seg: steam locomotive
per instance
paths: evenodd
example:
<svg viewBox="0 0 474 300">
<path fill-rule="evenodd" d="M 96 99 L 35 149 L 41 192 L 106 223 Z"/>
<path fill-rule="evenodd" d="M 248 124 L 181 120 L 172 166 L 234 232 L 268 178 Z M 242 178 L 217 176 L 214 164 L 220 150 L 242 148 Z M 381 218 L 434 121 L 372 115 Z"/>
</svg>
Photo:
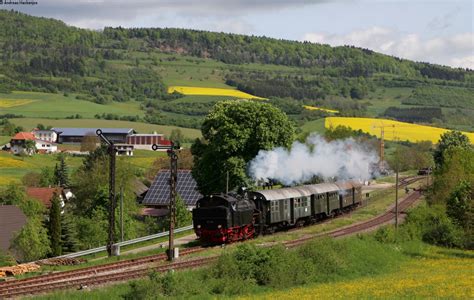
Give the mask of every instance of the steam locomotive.
<svg viewBox="0 0 474 300">
<path fill-rule="evenodd" d="M 198 200 L 196 207 L 193 211 L 193 221 L 195 233 L 203 243 L 218 244 L 229 243 L 240 240 L 249 239 L 261 234 L 269 234 L 282 229 L 314 223 L 324 219 L 352 209 L 359 205 L 362 199 L 361 184 L 353 181 L 315 184 L 288 188 L 257 190 L 259 191 L 246 191 L 242 193 L 216 194 L 206 196 Z"/>
</svg>

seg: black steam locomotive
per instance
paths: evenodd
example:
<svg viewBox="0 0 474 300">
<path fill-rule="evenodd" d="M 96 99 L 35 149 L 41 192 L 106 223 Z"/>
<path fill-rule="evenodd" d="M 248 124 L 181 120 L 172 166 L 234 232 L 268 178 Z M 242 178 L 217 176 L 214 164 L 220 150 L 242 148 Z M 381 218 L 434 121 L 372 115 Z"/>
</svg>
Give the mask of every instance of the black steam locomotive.
<svg viewBox="0 0 474 300">
<path fill-rule="evenodd" d="M 270 233 L 290 227 L 314 223 L 322 219 L 350 210 L 360 204 L 362 199 L 361 184 L 351 181 L 308 185 L 289 188 L 271 189 L 245 192 L 240 194 L 216 194 L 204 197 L 198 200 L 196 207 L 193 211 L 193 223 L 196 234 L 204 243 L 229 243 L 240 240 L 252 238 L 257 235 Z"/>
</svg>

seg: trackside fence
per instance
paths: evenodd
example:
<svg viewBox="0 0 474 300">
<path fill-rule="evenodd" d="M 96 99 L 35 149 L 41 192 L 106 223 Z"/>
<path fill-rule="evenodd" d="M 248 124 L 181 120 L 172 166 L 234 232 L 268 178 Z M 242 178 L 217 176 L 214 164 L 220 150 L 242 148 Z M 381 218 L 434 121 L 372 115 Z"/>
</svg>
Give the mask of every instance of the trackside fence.
<svg viewBox="0 0 474 300">
<path fill-rule="evenodd" d="M 156 234 L 142 237 L 134 239 L 116 243 L 113 245 L 120 247 L 134 244 L 151 240 L 167 236 L 169 235 L 169 231 Z M 92 254 L 108 250 L 107 249 L 106 246 L 103 246 L 95 248 L 62 255 L 55 258 L 74 258 Z M 175 233 L 179 233 L 185 231 L 193 229 L 193 225 L 189 225 L 184 227 L 178 228 L 174 230 Z"/>
</svg>

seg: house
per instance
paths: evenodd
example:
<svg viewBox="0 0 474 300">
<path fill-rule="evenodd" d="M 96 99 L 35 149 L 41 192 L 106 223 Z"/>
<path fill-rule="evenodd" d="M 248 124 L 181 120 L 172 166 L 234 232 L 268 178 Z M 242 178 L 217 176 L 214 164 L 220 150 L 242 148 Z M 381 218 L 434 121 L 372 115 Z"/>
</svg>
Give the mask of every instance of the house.
<svg viewBox="0 0 474 300">
<path fill-rule="evenodd" d="M 58 127 L 50 129 L 56 132 L 58 136 L 57 141 L 58 143 L 71 144 L 80 144 L 85 136 L 91 135 L 96 136 L 96 130 L 99 128 L 60 128 Z M 100 128 L 104 136 L 105 136 L 114 143 L 118 143 L 127 144 L 127 136 L 136 132 L 131 128 Z"/>
<path fill-rule="evenodd" d="M 57 146 L 53 143 L 49 141 L 45 141 L 37 139 L 33 133 L 27 132 L 20 132 L 14 135 L 10 141 L 11 149 L 12 154 L 22 154 L 22 153 L 26 154 L 31 155 L 37 151 L 44 153 L 53 153 L 58 151 Z"/>
<path fill-rule="evenodd" d="M 171 143 L 170 141 L 165 139 L 163 134 L 160 134 L 155 133 L 151 134 L 132 134 L 127 136 L 127 144 L 129 144 L 134 145 L 135 149 L 140 149 L 151 150 L 151 148 L 153 144 L 160 145 L 170 145 Z"/>
<path fill-rule="evenodd" d="M 57 145 L 51 142 L 37 139 L 35 142 L 36 150 L 41 153 L 54 153 L 58 151 Z"/>
<path fill-rule="evenodd" d="M 58 134 L 53 130 L 44 130 L 34 129 L 32 132 L 36 139 L 49 142 L 51 143 L 55 143 L 57 142 Z"/>
<path fill-rule="evenodd" d="M 68 189 L 64 189 L 59 187 L 28 187 L 26 190 L 26 194 L 31 198 L 35 199 L 41 202 L 48 210 L 50 209 L 52 200 L 55 193 L 59 196 L 61 209 L 63 209 L 65 205 L 65 201 L 71 200 L 70 199 L 75 196 Z"/>
<path fill-rule="evenodd" d="M 14 238 L 15 234 L 20 231 L 23 226 L 27 223 L 27 219 L 25 215 L 18 206 L 11 205 L 0 205 L 0 250 L 4 251 L 8 251 L 10 247 L 12 238 Z"/>
<path fill-rule="evenodd" d="M 19 132 L 13 136 L 10 142 L 11 148 L 11 152 L 14 154 L 23 154 L 23 153 L 31 155 L 35 152 L 35 149 L 31 147 L 28 147 L 28 141 L 33 141 L 33 146 L 35 143 L 35 137 L 32 133 L 26 132 Z"/>
</svg>

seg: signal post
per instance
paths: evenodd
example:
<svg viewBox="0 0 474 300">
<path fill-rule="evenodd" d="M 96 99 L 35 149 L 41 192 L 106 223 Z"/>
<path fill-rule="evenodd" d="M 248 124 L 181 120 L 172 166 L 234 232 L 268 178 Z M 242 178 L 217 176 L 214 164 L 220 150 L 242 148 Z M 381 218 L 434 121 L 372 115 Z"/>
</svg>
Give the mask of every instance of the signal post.
<svg viewBox="0 0 474 300">
<path fill-rule="evenodd" d="M 174 229 L 176 222 L 176 198 L 177 170 L 177 165 L 178 157 L 177 153 L 180 148 L 179 142 L 175 145 L 172 141 L 170 146 L 162 146 L 153 144 L 152 148 L 154 151 L 161 150 L 166 150 L 168 155 L 170 158 L 170 177 L 169 181 L 170 189 L 169 215 L 170 224 L 169 225 L 169 246 L 167 252 L 168 260 L 172 262 L 177 255 L 176 250 L 174 247 Z"/>
</svg>

